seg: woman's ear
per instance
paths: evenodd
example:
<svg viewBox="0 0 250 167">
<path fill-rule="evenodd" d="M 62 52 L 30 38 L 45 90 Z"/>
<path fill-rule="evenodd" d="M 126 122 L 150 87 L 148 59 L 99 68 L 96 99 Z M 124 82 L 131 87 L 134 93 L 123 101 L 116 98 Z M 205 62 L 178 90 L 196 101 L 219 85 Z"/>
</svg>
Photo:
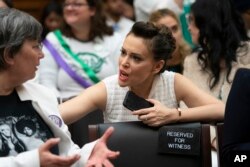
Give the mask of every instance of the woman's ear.
<svg viewBox="0 0 250 167">
<path fill-rule="evenodd" d="M 164 66 L 165 65 L 165 61 L 164 60 L 161 60 L 157 61 L 155 65 L 153 70 L 155 74 L 159 73 Z"/>
<path fill-rule="evenodd" d="M 3 55 L 4 61 L 5 61 L 7 65 L 13 65 L 14 64 L 14 60 L 12 56 L 11 58 L 9 51 L 8 52 L 5 48 L 4 53 L 4 57 Z"/>
</svg>

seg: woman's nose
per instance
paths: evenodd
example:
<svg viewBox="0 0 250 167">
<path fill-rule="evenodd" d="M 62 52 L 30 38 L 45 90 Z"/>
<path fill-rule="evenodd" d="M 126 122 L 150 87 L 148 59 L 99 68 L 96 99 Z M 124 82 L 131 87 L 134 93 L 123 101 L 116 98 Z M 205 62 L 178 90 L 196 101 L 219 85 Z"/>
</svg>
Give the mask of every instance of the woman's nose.
<svg viewBox="0 0 250 167">
<path fill-rule="evenodd" d="M 40 59 L 44 58 L 44 54 L 42 50 L 41 53 L 39 55 L 39 59 Z"/>
<path fill-rule="evenodd" d="M 124 67 L 128 67 L 129 65 L 129 63 L 128 56 L 124 56 L 126 57 L 122 57 L 121 60 L 121 65 Z"/>
</svg>

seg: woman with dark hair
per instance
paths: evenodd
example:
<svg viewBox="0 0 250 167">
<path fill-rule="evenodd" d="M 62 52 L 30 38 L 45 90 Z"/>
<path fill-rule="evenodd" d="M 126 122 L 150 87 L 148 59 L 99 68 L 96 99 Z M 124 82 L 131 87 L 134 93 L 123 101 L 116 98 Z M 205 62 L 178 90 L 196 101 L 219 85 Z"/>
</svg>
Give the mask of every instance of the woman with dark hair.
<svg viewBox="0 0 250 167">
<path fill-rule="evenodd" d="M 193 43 L 199 46 L 200 49 L 185 58 L 183 75 L 192 80 L 197 86 L 225 103 L 227 100 L 230 89 L 237 69 L 241 67 L 250 68 L 250 44 L 242 18 L 233 7 L 231 0 L 196 0 L 192 5 L 190 15 L 188 19 L 189 23 L 189 31 L 190 31 Z M 216 138 L 215 129 L 211 127 L 211 140 L 212 148 L 216 149 Z M 216 154 L 211 154 L 215 157 L 216 157 Z"/>
<path fill-rule="evenodd" d="M 186 57 L 184 64 L 184 75 L 189 78 L 201 88 L 224 102 L 226 102 L 236 70 L 240 67 L 250 68 L 250 43 L 241 16 L 237 13 L 232 5 L 231 0 L 196 0 L 191 7 L 191 12 L 189 18 L 189 28 L 193 42 L 197 44 L 200 48 L 200 51 Z"/>
<path fill-rule="evenodd" d="M 172 53 L 175 49 L 175 40 L 170 30 L 165 26 L 156 26 L 152 23 L 136 22 L 127 36 L 124 41 L 119 59 L 119 74 L 106 78 L 101 82 L 87 89 L 80 95 L 60 105 L 61 114 L 66 123 L 70 124 L 98 108 L 102 110 L 105 122 L 143 121 L 147 125 L 156 127 L 166 124 L 180 122 L 222 120 L 224 115 L 224 104 L 215 98 L 205 93 L 199 89 L 191 82 L 180 74 L 168 71 L 166 71 L 166 61 L 171 58 Z M 129 90 L 133 91 L 137 95 L 151 102 L 154 106 L 138 110 L 132 112 L 127 108 L 123 106 L 123 101 L 126 95 Z M 179 101 L 183 101 L 191 108 L 182 109 L 178 108 Z"/>
<path fill-rule="evenodd" d="M 62 27 L 63 21 L 63 16 L 62 5 L 58 3 L 57 2 L 52 0 L 44 7 L 40 21 L 43 26 L 42 40 L 43 39 L 44 39 L 48 33 Z"/>
<path fill-rule="evenodd" d="M 103 14 L 101 2 L 100 0 L 65 0 L 63 7 L 63 13 L 66 24 L 59 30 L 49 33 L 44 41 L 45 48 L 44 46 L 45 59 L 41 63 L 39 77 L 40 83 L 54 90 L 58 97 L 65 98 L 77 95 L 80 92 L 91 85 L 95 84 L 105 77 L 115 74 L 117 71 L 117 65 L 116 63 L 119 55 L 119 51 L 122 40 L 118 34 L 114 33 L 112 27 L 107 26 L 105 18 Z"/>
</svg>

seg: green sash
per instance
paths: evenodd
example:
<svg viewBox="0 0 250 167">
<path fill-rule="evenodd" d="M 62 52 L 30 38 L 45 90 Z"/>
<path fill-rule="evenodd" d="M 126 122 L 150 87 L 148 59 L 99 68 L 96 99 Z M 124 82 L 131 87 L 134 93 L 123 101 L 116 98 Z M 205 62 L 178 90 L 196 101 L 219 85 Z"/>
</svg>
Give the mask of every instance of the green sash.
<svg viewBox="0 0 250 167">
<path fill-rule="evenodd" d="M 87 76 L 95 83 L 98 83 L 100 80 L 96 75 L 94 71 L 83 61 L 76 55 L 78 54 L 73 53 L 69 46 L 63 38 L 60 30 L 56 30 L 55 32 L 54 30 L 54 33 L 61 45 L 68 54 L 76 61 L 80 64 L 82 69 L 86 72 Z"/>
</svg>

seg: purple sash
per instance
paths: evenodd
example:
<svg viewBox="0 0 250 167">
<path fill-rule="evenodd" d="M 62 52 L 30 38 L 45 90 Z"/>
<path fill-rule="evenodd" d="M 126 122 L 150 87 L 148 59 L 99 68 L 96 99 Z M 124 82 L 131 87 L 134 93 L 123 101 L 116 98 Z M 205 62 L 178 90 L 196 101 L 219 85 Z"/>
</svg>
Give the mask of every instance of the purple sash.
<svg viewBox="0 0 250 167">
<path fill-rule="evenodd" d="M 85 88 L 87 88 L 92 85 L 91 84 L 87 82 L 80 76 L 74 71 L 71 69 L 69 65 L 65 62 L 57 51 L 47 39 L 44 39 L 43 43 L 46 47 L 51 53 L 53 57 L 59 66 L 67 72 L 69 76 L 73 79 L 79 84 Z"/>
</svg>

